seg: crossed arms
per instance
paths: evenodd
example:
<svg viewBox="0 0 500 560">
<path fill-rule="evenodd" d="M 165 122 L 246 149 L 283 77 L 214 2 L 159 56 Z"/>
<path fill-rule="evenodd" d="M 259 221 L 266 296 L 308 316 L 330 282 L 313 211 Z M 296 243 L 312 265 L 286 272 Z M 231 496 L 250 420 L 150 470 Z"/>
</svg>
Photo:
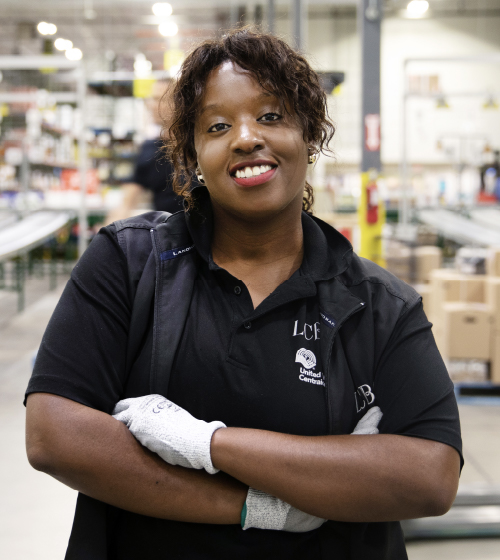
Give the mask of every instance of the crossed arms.
<svg viewBox="0 0 500 560">
<path fill-rule="evenodd" d="M 339 521 L 363 522 L 388 521 L 443 514 L 451 507 L 457 491 L 460 464 L 458 452 L 446 444 L 418 438 L 394 435 L 352 435 L 305 437 L 252 429 L 232 428 L 219 429 L 213 435 L 210 448 L 212 464 L 221 471 L 213 476 L 203 471 L 170 465 L 141 445 L 126 426 L 109 415 L 62 397 L 45 393 L 35 393 L 28 396 L 26 433 L 28 459 L 34 468 L 49 474 L 70 487 L 99 500 L 129 511 L 149 516 L 180 521 L 221 524 L 238 524 L 249 486 L 268 493 L 311 515 Z"/>
</svg>

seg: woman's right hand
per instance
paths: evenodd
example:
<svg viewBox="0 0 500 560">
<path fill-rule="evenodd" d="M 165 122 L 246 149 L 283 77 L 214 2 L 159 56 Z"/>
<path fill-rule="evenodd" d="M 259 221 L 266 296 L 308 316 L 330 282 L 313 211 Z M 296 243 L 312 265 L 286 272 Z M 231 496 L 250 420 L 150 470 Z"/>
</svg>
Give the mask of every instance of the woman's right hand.
<svg viewBox="0 0 500 560">
<path fill-rule="evenodd" d="M 279 530 L 291 532 L 307 532 L 318 528 L 327 520 L 306 513 L 275 497 L 261 491 L 249 488 L 245 504 L 242 513 L 242 519 L 241 523 L 243 530 L 254 528 L 273 530 Z M 352 434 L 365 435 L 374 435 L 379 433 L 378 426 L 383 414 L 378 406 L 371 408 L 358 422 Z"/>
</svg>

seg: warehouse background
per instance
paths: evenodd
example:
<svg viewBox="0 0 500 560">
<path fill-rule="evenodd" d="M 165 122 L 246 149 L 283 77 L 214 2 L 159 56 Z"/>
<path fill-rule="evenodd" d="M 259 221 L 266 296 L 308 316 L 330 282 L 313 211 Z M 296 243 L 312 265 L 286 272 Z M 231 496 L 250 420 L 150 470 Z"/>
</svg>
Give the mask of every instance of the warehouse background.
<svg viewBox="0 0 500 560">
<path fill-rule="evenodd" d="M 305 54 L 322 79 L 337 132 L 332 143 L 333 158 L 320 157 L 308 179 L 315 189 L 315 213 L 339 229 L 362 255 L 380 264 L 419 290 L 458 396 L 463 429 L 465 465 L 455 506 L 441 519 L 408 520 L 404 524 L 410 560 L 437 558 L 491 560 L 500 558 L 500 157 L 500 0 L 172 0 L 168 3 L 139 0 L 0 0 L 0 439 L 3 443 L 0 464 L 0 555 L 11 560 L 63 558 L 73 514 L 76 493 L 30 467 L 25 459 L 23 394 L 43 331 L 74 264 L 99 228 L 115 212 L 123 211 L 123 193 L 132 180 L 134 167 L 142 142 L 159 134 L 152 97 L 156 81 L 175 76 L 182 61 L 194 44 L 241 24 L 252 24 L 276 33 Z M 370 24 L 377 31 L 372 50 L 381 56 L 369 59 L 363 47 Z M 128 212 L 140 213 L 152 207 L 151 198 L 144 192 Z M 366 99 L 376 107 L 366 111 Z"/>
</svg>

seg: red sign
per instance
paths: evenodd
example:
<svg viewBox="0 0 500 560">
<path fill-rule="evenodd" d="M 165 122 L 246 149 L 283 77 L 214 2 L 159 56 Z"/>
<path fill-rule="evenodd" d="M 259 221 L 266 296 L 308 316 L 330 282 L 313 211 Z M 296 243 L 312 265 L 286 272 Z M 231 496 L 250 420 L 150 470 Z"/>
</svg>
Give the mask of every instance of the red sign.
<svg viewBox="0 0 500 560">
<path fill-rule="evenodd" d="M 380 114 L 366 114 L 365 117 L 365 146 L 366 150 L 371 151 L 380 151 Z"/>
</svg>

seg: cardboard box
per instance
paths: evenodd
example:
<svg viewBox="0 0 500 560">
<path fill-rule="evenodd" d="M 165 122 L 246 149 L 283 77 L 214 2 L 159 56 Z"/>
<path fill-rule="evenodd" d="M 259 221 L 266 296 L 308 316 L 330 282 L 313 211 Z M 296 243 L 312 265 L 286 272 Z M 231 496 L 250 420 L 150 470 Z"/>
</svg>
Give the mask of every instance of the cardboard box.
<svg viewBox="0 0 500 560">
<path fill-rule="evenodd" d="M 414 249 L 414 254 L 416 261 L 416 283 L 428 283 L 430 280 L 430 274 L 432 270 L 440 269 L 442 265 L 442 251 L 439 247 L 429 246 L 421 246 Z"/>
<path fill-rule="evenodd" d="M 442 353 L 446 359 L 467 359 L 490 360 L 492 331 L 491 312 L 490 306 L 484 304 L 454 302 L 443 304 L 443 328 Z"/>
<path fill-rule="evenodd" d="M 492 309 L 492 313 L 494 325 L 494 329 L 500 332 L 500 277 L 491 276 L 487 277 L 486 284 L 486 302 Z"/>
<path fill-rule="evenodd" d="M 500 385 L 500 331 L 498 330 L 493 332 L 491 339 L 491 347 L 490 354 L 491 352 L 490 371 L 490 378 L 493 383 Z"/>
<path fill-rule="evenodd" d="M 496 276 L 500 277 L 500 248 L 491 248 L 489 257 L 487 263 L 487 274 L 492 276 Z"/>
<path fill-rule="evenodd" d="M 442 305 L 447 302 L 486 303 L 486 275 L 465 275 L 450 269 L 439 269 L 431 271 L 430 276 L 431 291 L 429 301 L 429 308 L 428 313 L 432 321 L 437 325 L 441 322 L 442 312 Z"/>
<path fill-rule="evenodd" d="M 430 304 L 431 288 L 430 284 L 417 284 L 413 286 L 416 291 L 422 296 L 422 300 L 424 311 L 429 317 Z"/>
</svg>

